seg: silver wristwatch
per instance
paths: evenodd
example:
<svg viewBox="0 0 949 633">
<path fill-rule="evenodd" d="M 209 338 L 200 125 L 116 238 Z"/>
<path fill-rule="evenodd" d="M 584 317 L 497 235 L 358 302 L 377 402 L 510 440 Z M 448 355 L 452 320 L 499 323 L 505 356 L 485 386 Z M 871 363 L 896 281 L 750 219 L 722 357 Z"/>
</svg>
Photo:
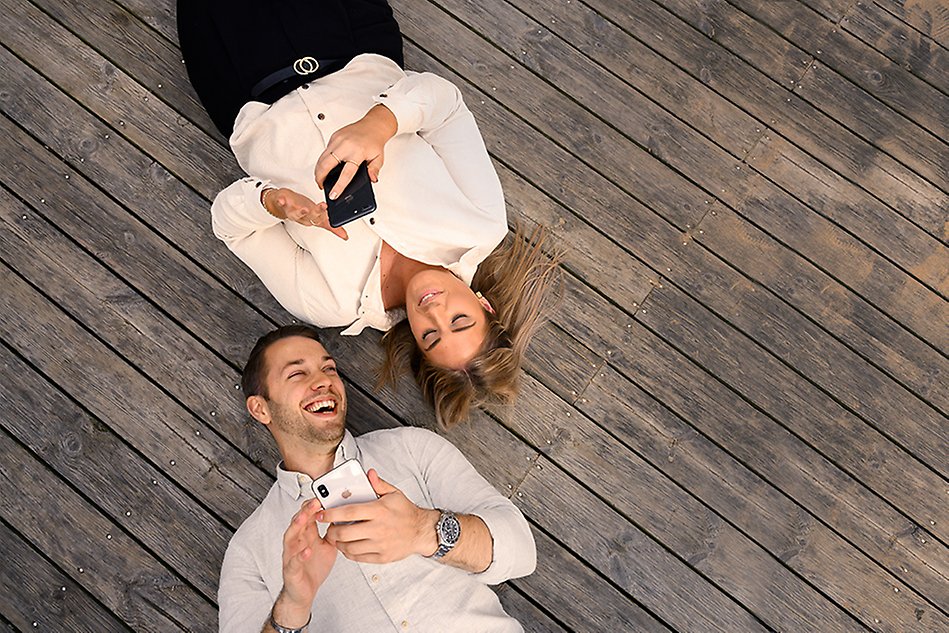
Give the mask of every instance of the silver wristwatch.
<svg viewBox="0 0 949 633">
<path fill-rule="evenodd" d="M 455 514 L 451 511 L 441 510 L 441 514 L 436 525 L 436 532 L 438 539 L 438 549 L 429 557 L 435 559 L 440 559 L 453 549 L 459 540 L 461 532 L 461 525 Z"/>
<path fill-rule="evenodd" d="M 310 623 L 312 618 L 312 613 L 305 624 L 298 628 L 289 628 L 279 625 L 275 620 L 271 611 L 270 618 L 270 626 L 278 633 L 303 633 Z"/>
</svg>

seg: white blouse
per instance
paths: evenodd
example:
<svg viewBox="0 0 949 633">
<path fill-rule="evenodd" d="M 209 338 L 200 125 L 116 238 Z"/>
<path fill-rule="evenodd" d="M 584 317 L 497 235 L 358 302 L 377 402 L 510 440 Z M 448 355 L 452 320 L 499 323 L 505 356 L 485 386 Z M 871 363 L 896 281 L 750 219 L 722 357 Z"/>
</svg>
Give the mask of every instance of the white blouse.
<svg viewBox="0 0 949 633">
<path fill-rule="evenodd" d="M 220 192 L 211 206 L 213 232 L 260 278 L 278 301 L 293 315 L 320 327 L 349 326 L 342 334 L 355 335 L 368 326 L 386 331 L 402 317 L 402 310 L 386 312 L 382 300 L 379 257 L 383 239 L 405 257 L 447 268 L 469 285 L 478 265 L 493 251 L 508 231 L 502 189 L 473 117 L 455 85 L 432 74 L 405 72 L 387 57 L 363 53 L 339 71 L 296 89 L 270 106 L 256 102 L 247 103 L 239 112 L 230 144 L 241 167 L 254 177 L 241 179 Z M 262 186 L 287 187 L 319 203 L 326 198 L 313 179 L 314 166 L 334 131 L 358 120 L 378 102 L 389 108 L 398 120 L 398 133 L 385 145 L 385 162 L 373 187 L 378 209 L 372 214 L 345 225 L 349 238 L 346 242 L 325 229 L 274 219 L 259 202 Z"/>
</svg>

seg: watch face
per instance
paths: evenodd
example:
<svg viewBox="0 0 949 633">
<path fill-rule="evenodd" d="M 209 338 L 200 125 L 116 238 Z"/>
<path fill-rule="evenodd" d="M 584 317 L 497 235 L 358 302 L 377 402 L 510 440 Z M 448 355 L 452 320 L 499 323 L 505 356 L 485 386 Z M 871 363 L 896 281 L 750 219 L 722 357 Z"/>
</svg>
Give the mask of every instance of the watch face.
<svg viewBox="0 0 949 633">
<path fill-rule="evenodd" d="M 439 534 L 442 540 L 447 544 L 453 545 L 457 542 L 460 536 L 461 526 L 456 516 L 452 514 L 446 514 L 439 523 Z"/>
</svg>

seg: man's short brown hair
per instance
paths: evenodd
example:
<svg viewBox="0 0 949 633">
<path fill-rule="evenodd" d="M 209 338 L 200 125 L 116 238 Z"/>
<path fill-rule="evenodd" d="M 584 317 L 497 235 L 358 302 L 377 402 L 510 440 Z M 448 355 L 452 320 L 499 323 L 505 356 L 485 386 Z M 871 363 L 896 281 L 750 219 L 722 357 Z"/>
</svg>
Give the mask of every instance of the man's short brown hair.
<svg viewBox="0 0 949 633">
<path fill-rule="evenodd" d="M 255 344 L 244 367 L 241 378 L 241 386 L 245 399 L 256 394 L 266 399 L 269 397 L 266 384 L 266 373 L 265 352 L 273 344 L 280 340 L 291 337 L 298 336 L 311 339 L 322 344 L 318 330 L 313 326 L 306 324 L 295 324 L 282 326 L 260 337 Z"/>
</svg>

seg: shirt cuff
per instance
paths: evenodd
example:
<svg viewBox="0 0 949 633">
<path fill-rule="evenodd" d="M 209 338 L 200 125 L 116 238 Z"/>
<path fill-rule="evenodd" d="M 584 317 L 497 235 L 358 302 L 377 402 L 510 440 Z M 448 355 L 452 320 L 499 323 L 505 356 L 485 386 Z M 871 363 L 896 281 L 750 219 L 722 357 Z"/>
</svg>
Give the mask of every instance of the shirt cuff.
<svg viewBox="0 0 949 633">
<path fill-rule="evenodd" d="M 422 108 L 417 104 L 406 98 L 400 98 L 385 92 L 373 97 L 374 104 L 381 104 L 391 111 L 397 122 L 397 134 L 418 132 L 421 128 L 423 120 L 423 115 Z"/>
<path fill-rule="evenodd" d="M 249 213 L 259 216 L 266 223 L 270 223 L 266 221 L 280 220 L 268 212 L 261 202 L 261 195 L 264 189 L 271 188 L 271 181 L 265 179 L 261 179 L 249 177 L 242 179 L 244 194 L 245 207 Z"/>
<path fill-rule="evenodd" d="M 471 575 L 475 579 L 488 585 L 496 585 L 511 579 L 527 575 L 533 572 L 536 565 L 536 549 L 529 525 L 517 509 L 498 508 L 477 511 L 472 514 L 482 519 L 489 531 L 493 541 L 493 551 L 492 562 L 485 571 Z"/>
</svg>

